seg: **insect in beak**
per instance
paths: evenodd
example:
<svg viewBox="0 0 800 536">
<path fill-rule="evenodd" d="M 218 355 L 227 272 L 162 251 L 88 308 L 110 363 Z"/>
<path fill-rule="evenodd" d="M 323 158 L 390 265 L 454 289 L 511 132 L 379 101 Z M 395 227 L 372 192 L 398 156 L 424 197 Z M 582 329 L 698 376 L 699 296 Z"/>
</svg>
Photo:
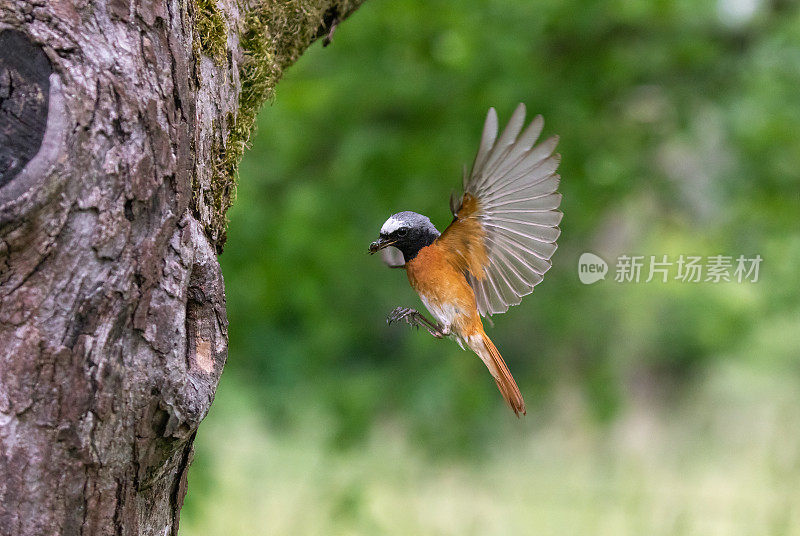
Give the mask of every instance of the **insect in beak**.
<svg viewBox="0 0 800 536">
<path fill-rule="evenodd" d="M 383 238 L 379 238 L 378 240 L 370 244 L 369 249 L 369 254 L 373 254 L 395 243 L 396 239 L 391 241 L 387 239 Z"/>
</svg>

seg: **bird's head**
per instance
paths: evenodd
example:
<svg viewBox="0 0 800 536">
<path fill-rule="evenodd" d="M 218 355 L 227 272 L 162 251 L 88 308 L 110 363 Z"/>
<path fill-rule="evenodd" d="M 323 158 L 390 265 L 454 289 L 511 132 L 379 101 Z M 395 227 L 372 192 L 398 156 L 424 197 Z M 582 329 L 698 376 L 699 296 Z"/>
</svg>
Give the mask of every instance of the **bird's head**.
<svg viewBox="0 0 800 536">
<path fill-rule="evenodd" d="M 402 252 L 406 263 L 414 258 L 421 249 L 431 244 L 440 234 L 428 217 L 409 211 L 393 214 L 383 225 L 380 231 L 378 240 L 369 245 L 369 251 L 373 254 L 386 247 L 393 246 Z"/>
</svg>

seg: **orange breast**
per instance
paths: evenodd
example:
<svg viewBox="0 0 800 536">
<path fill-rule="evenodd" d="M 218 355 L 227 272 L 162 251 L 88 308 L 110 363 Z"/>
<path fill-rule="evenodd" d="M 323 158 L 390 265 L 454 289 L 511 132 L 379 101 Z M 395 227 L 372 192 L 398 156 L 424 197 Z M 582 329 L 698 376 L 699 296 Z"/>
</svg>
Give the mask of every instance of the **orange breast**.
<svg viewBox="0 0 800 536">
<path fill-rule="evenodd" d="M 410 284 L 419 295 L 432 315 L 439 321 L 450 325 L 456 334 L 465 336 L 482 328 L 474 294 L 463 273 L 457 269 L 447 250 L 437 242 L 421 249 L 417 256 L 405 265 Z"/>
</svg>

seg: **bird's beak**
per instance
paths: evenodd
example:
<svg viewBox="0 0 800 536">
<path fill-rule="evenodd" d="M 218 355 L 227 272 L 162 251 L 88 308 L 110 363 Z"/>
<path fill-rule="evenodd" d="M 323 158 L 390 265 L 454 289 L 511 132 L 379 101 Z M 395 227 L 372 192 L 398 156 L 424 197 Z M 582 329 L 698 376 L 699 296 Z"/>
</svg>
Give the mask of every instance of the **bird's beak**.
<svg viewBox="0 0 800 536">
<path fill-rule="evenodd" d="M 378 240 L 370 244 L 369 249 L 369 254 L 373 254 L 395 243 L 396 241 L 383 238 L 379 238 Z"/>
</svg>

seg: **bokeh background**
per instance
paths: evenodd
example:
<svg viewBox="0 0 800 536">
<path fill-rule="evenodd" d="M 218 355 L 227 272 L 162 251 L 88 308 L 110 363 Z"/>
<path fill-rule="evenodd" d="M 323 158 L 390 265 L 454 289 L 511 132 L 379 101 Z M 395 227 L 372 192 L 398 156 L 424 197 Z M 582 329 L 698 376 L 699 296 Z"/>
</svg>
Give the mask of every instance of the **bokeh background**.
<svg viewBox="0 0 800 536">
<path fill-rule="evenodd" d="M 260 116 L 258 133 L 242 164 L 237 201 L 230 213 L 229 243 L 221 257 L 228 295 L 230 354 L 214 406 L 198 435 L 180 534 L 191 535 L 800 535 L 800 6 L 791 0 L 469 0 L 371 0 L 337 30 L 332 47 L 314 46 L 293 66 Z M 422 307 L 401 271 L 386 269 L 365 251 L 388 215 L 401 209 L 423 212 L 442 230 L 449 222 L 448 196 L 459 184 L 462 165 L 472 163 L 487 107 L 495 106 L 504 122 L 519 101 L 546 118 L 545 135 L 560 134 L 564 229 L 553 267 L 536 291 L 487 329 L 510 365 L 529 406 L 527 418 L 515 419 L 479 360 L 455 345 L 383 320 L 396 305 Z M 757 283 L 614 283 L 614 262 L 619 255 L 762 255 Z M 598 254 L 611 264 L 607 280 L 588 286 L 578 282 L 577 259 L 585 250 Z"/>
</svg>

